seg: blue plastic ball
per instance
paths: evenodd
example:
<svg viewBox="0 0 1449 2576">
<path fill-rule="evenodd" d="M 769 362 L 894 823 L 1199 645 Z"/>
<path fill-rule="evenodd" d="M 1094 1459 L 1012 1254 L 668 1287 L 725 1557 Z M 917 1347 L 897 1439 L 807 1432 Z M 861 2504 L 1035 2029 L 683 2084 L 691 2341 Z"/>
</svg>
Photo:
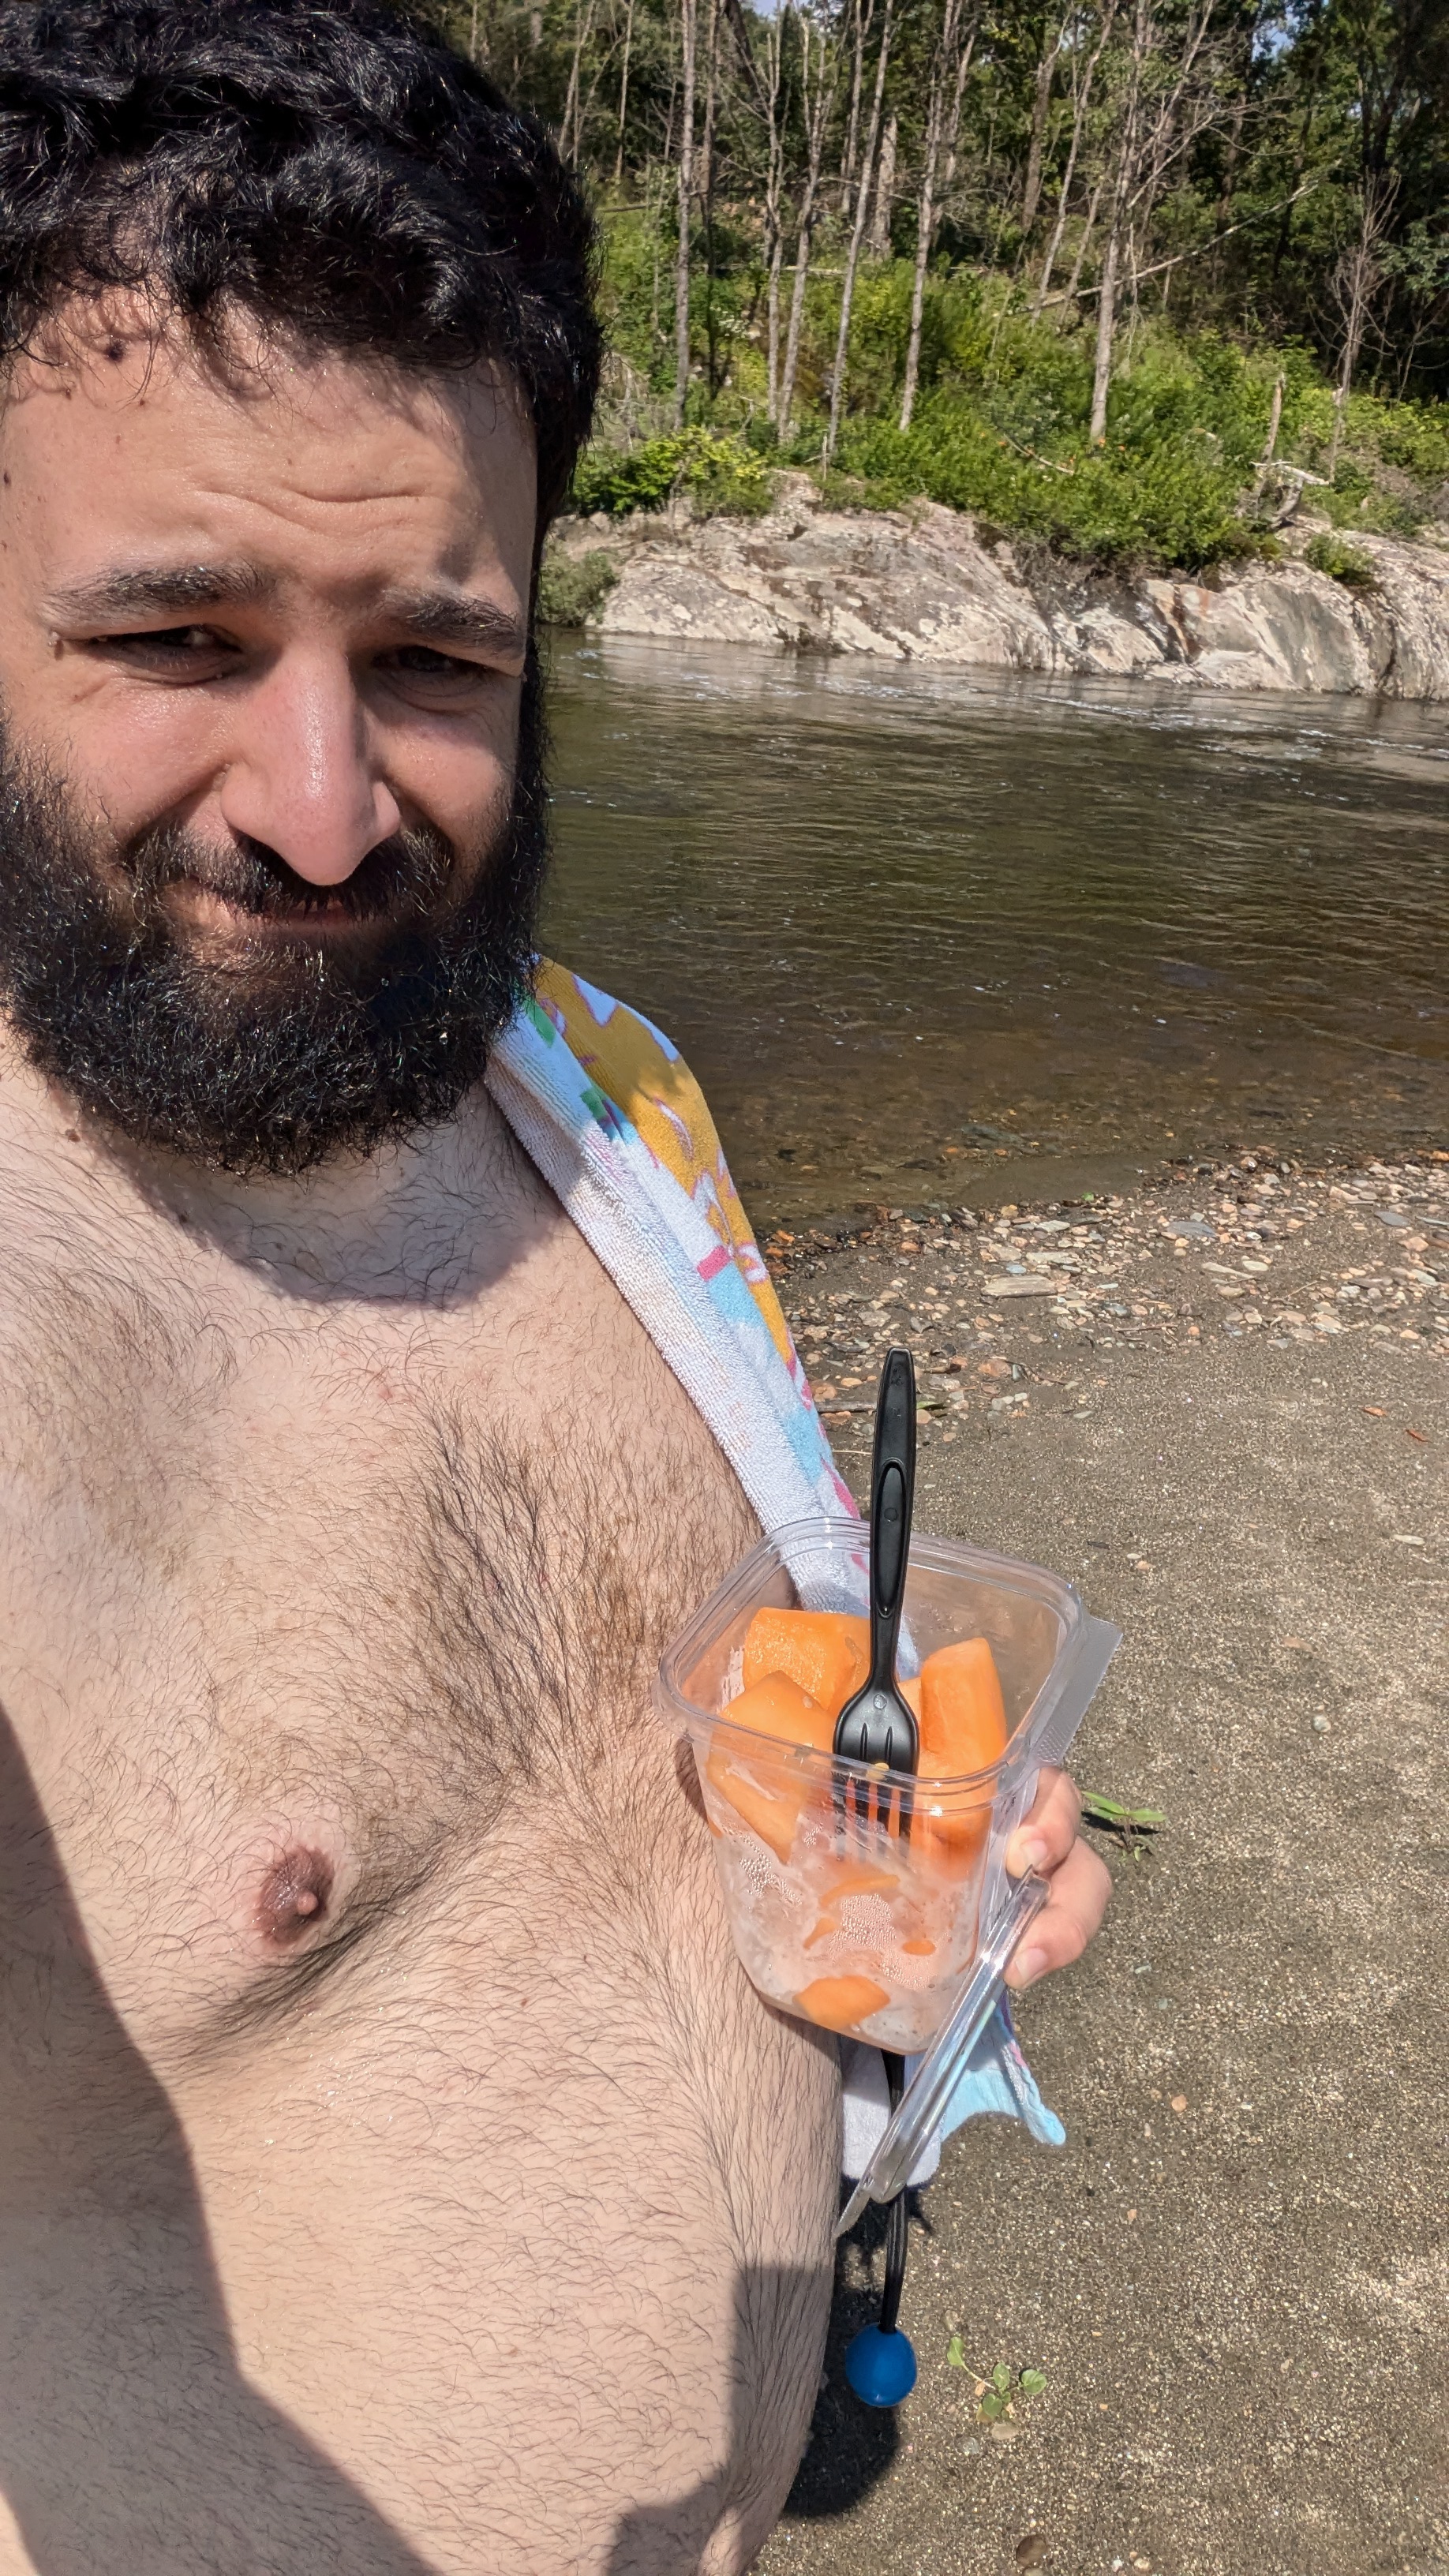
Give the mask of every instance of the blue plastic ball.
<svg viewBox="0 0 1449 2576">
<path fill-rule="evenodd" d="M 844 2363 L 846 2379 L 852 2391 L 863 2403 L 876 2408 L 890 2408 L 900 2403 L 914 2387 L 917 2375 L 916 2355 L 908 2336 L 897 2330 L 886 2332 L 873 2324 L 862 2329 L 848 2345 Z"/>
</svg>

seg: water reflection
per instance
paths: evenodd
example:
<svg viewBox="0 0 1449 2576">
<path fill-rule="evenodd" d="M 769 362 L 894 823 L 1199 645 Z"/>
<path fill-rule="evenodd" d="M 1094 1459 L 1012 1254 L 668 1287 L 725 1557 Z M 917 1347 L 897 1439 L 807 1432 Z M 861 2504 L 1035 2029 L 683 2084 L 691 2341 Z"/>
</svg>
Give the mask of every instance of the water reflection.
<svg viewBox="0 0 1449 2576">
<path fill-rule="evenodd" d="M 550 950 L 643 1008 L 679 1041 L 705 1086 L 756 1221 L 889 1200 L 1064 1192 L 1244 1140 L 1319 1156 L 1336 1149 L 1393 1152 L 1440 1142 L 1449 1087 L 1449 749 L 1442 709 L 1027 681 L 620 642 L 554 646 L 558 868 L 545 931 Z"/>
</svg>

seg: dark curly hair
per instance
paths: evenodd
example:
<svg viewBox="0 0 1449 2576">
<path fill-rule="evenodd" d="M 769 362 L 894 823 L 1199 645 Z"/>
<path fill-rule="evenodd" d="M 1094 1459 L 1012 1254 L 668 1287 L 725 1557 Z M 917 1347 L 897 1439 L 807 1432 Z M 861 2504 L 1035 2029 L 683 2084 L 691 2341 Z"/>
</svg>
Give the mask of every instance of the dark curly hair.
<svg viewBox="0 0 1449 2576">
<path fill-rule="evenodd" d="M 219 338 L 238 309 L 269 330 L 333 352 L 372 356 L 419 374 L 500 362 L 521 387 L 535 428 L 542 530 L 562 499 L 592 415 L 600 343 L 591 297 L 594 237 L 589 210 L 548 137 L 418 15 L 371 0 L 0 0 L 0 366 L 33 342 L 39 324 L 74 296 L 130 289 L 201 338 Z"/>
</svg>

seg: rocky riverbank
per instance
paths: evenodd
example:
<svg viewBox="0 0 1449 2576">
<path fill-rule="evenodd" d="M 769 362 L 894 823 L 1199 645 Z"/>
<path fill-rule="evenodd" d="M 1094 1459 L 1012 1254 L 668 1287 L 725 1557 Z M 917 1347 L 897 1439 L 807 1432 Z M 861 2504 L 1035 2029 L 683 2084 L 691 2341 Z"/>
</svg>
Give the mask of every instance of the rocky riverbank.
<svg viewBox="0 0 1449 2576">
<path fill-rule="evenodd" d="M 1069 2135 L 1057 2155 L 996 2120 L 959 2132 L 916 2210 L 903 2316 L 921 2359 L 918 2388 L 897 2415 L 867 2416 L 841 2386 L 841 2349 L 879 2292 L 880 2224 L 866 2220 L 841 2249 L 827 2378 L 796 2489 L 759 2576 L 953 2576 L 1042 2567 L 1047 2575 L 1434 2576 L 1448 2564 L 1441 2398 L 1449 2355 L 1441 2213 L 1448 1852 L 1442 1701 L 1449 1537 L 1442 1461 L 1449 1423 L 1449 1159 L 1315 1175 L 1252 1153 L 1133 1193 L 1070 1205 L 887 1213 L 847 1240 L 800 1228 L 774 1236 L 768 1254 L 849 1479 L 865 1489 L 872 1381 L 887 1340 L 911 1343 L 930 1410 L 917 1490 L 917 1523 L 1057 1566 L 1125 1636 L 1073 1757 L 1087 1788 L 1165 1811 L 1151 1845 L 1106 1850 L 1117 1884 L 1105 1931 L 1079 1967 L 1029 1992 L 1018 2012 L 1025 2048 Z M 1004 2365 L 1018 2391 L 1009 2420 L 985 2420 L 981 2385 Z"/>
<path fill-rule="evenodd" d="M 1354 535 L 1354 550 L 1371 564 L 1371 580 L 1347 585 L 1302 560 L 1316 530 L 1306 519 L 1281 532 L 1284 560 L 1229 569 L 1211 578 L 1093 576 L 1067 562 L 990 537 L 968 517 L 927 502 L 895 513 L 827 510 L 808 475 L 780 476 L 773 508 L 760 519 L 692 518 L 682 510 L 563 521 L 550 544 L 557 589 L 572 593 L 574 617 L 607 634 L 650 637 L 1070 676 L 1133 676 L 1179 686 L 1449 699 L 1449 542 Z"/>
</svg>

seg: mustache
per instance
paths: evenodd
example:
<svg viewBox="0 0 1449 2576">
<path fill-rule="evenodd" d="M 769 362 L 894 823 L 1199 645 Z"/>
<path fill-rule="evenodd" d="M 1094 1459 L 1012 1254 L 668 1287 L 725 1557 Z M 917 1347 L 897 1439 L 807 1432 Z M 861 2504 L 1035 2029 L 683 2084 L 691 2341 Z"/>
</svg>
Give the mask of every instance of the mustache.
<svg viewBox="0 0 1449 2576">
<path fill-rule="evenodd" d="M 240 834 L 228 848 L 209 843 L 187 827 L 166 825 L 142 834 L 119 855 L 139 928 L 151 924 L 166 891 L 182 885 L 208 893 L 259 920 L 305 922 L 312 917 L 342 915 L 359 925 L 407 927 L 444 909 L 461 876 L 460 854 L 452 842 L 433 826 L 397 831 L 371 849 L 345 881 L 320 886 L 301 876 L 270 846 Z"/>
</svg>

